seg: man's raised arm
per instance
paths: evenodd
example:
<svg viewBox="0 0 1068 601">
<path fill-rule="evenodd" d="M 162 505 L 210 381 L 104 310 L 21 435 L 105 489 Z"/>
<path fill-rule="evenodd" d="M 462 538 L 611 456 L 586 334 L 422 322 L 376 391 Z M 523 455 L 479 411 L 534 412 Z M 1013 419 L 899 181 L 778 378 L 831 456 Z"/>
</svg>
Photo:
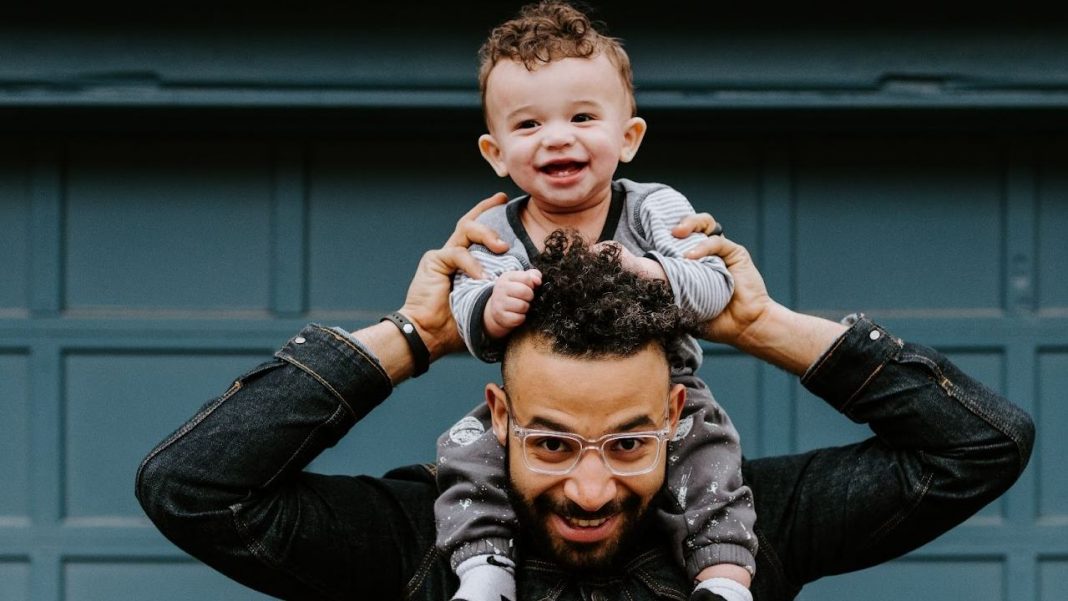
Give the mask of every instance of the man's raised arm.
<svg viewBox="0 0 1068 601">
<path fill-rule="evenodd" d="M 352 426 L 388 396 L 394 385 L 413 374 L 416 363 L 409 341 L 393 323 L 381 322 L 354 333 L 309 324 L 275 353 L 274 358 L 239 378 L 148 454 L 137 471 L 136 494 L 147 515 L 166 537 L 187 552 L 243 584 L 281 598 L 306 599 L 401 598 L 406 581 L 418 571 L 423 554 L 433 545 L 433 539 L 420 534 L 433 527 L 429 510 L 436 492 L 432 482 L 420 483 L 359 477 L 333 477 L 303 471 L 321 452 L 337 443 Z M 505 200 L 504 194 L 485 200 L 461 220 L 445 247 L 424 254 L 400 312 L 414 325 L 432 360 L 462 347 L 447 306 L 452 273 L 458 269 L 477 271 L 480 266 L 467 254 L 466 245 L 476 241 L 493 248 L 495 235 L 473 221 L 478 212 Z M 400 497 L 424 501 L 407 505 L 396 501 Z"/>
<path fill-rule="evenodd" d="M 818 317 L 797 313 L 781 305 L 769 297 L 764 281 L 746 248 L 721 235 L 712 235 L 687 253 L 688 258 L 698 258 L 711 255 L 721 256 L 735 281 L 735 291 L 725 310 L 708 323 L 703 337 L 712 341 L 727 344 L 797 375 L 803 374 L 833 343 L 847 329 L 843 325 Z M 674 234 L 681 237 L 695 231 L 714 232 L 716 223 L 707 213 L 685 217 L 674 230 Z"/>
<path fill-rule="evenodd" d="M 480 202 L 459 220 L 455 230 L 442 248 L 426 252 L 422 258 L 408 290 L 404 304 L 398 312 L 410 320 L 429 352 L 431 362 L 443 356 L 463 349 L 463 344 L 449 307 L 448 298 L 452 283 L 452 275 L 457 271 L 462 271 L 474 278 L 481 277 L 481 264 L 466 251 L 472 244 L 480 244 L 496 252 L 505 252 L 508 247 L 490 228 L 475 221 L 479 214 L 508 200 L 505 194 L 499 193 Z M 352 333 L 376 356 L 394 384 L 412 376 L 415 364 L 408 344 L 394 324 L 381 322 Z"/>
</svg>

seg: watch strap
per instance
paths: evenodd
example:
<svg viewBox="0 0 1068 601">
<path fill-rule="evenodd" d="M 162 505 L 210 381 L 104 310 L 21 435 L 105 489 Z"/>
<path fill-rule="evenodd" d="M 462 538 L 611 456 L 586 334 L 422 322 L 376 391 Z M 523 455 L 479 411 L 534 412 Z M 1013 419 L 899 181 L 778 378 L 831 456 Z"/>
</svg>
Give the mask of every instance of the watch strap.
<svg viewBox="0 0 1068 601">
<path fill-rule="evenodd" d="M 407 342 L 413 357 L 414 362 L 412 378 L 417 377 L 428 371 L 430 361 L 430 351 L 422 339 L 413 323 L 403 315 L 398 312 L 393 312 L 382 317 L 380 321 L 389 321 L 396 325 Z"/>
</svg>

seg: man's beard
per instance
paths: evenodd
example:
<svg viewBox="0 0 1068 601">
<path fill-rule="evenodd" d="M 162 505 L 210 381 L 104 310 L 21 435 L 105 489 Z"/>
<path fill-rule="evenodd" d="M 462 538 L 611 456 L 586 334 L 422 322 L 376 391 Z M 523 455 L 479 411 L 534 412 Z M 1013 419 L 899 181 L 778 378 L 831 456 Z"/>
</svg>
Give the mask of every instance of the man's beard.
<svg viewBox="0 0 1068 601">
<path fill-rule="evenodd" d="M 532 499 L 528 499 L 516 490 L 510 479 L 509 493 L 526 541 L 561 565 L 577 570 L 601 570 L 611 566 L 622 550 L 631 548 L 646 528 L 650 519 L 649 503 L 630 491 L 625 497 L 615 499 L 595 512 L 588 512 L 566 498 L 554 499 L 549 492 L 542 493 Z M 566 518 L 594 520 L 613 515 L 620 520 L 615 536 L 607 540 L 585 543 L 566 540 L 552 534 L 549 525 L 549 520 L 554 513 Z"/>
</svg>

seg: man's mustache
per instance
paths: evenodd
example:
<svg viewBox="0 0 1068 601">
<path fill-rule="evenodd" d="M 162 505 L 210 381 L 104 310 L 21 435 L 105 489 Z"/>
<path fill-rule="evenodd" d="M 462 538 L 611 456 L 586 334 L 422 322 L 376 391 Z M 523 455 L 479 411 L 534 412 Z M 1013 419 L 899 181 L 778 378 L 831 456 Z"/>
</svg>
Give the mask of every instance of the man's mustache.
<svg viewBox="0 0 1068 601">
<path fill-rule="evenodd" d="M 545 513 L 552 512 L 569 519 L 594 520 L 609 517 L 616 514 L 631 511 L 635 511 L 640 508 L 641 500 L 637 495 L 630 494 L 622 499 L 615 499 L 595 511 L 587 511 L 573 501 L 566 499 L 558 502 L 547 495 L 540 495 L 533 501 L 537 511 Z"/>
</svg>

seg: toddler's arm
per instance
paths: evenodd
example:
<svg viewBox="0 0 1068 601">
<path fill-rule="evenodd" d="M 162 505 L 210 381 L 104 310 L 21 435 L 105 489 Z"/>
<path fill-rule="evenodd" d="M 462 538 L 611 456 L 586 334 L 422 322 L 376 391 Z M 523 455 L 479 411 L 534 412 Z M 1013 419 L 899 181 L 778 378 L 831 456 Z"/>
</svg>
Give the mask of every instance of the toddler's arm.
<svg viewBox="0 0 1068 601">
<path fill-rule="evenodd" d="M 641 228 L 640 232 L 651 248 L 645 257 L 655 259 L 663 269 L 679 305 L 697 313 L 700 319 L 711 319 L 725 308 L 733 292 L 734 282 L 723 261 L 717 256 L 705 257 L 697 260 L 685 259 L 685 253 L 707 237 L 703 234 L 696 233 L 684 238 L 676 238 L 671 231 L 682 218 L 695 213 L 689 201 L 678 191 L 666 186 L 649 194 L 638 207 L 637 222 Z"/>
<path fill-rule="evenodd" d="M 515 328 L 522 324 L 534 295 L 535 288 L 541 284 L 541 274 L 536 268 L 523 271 L 511 271 L 501 274 L 493 285 L 493 290 L 484 312 L 483 320 L 485 334 L 495 340 L 503 339 Z"/>
<path fill-rule="evenodd" d="M 461 336 L 472 355 L 484 361 L 491 362 L 499 360 L 500 349 L 493 343 L 496 339 L 486 331 L 484 319 L 496 282 L 503 274 L 511 272 L 523 272 L 527 268 L 518 257 L 507 254 L 498 255 L 481 246 L 471 247 L 471 255 L 476 258 L 483 268 L 483 278 L 474 279 L 461 272 L 454 276 L 453 289 L 450 295 L 450 307 Z"/>
</svg>

